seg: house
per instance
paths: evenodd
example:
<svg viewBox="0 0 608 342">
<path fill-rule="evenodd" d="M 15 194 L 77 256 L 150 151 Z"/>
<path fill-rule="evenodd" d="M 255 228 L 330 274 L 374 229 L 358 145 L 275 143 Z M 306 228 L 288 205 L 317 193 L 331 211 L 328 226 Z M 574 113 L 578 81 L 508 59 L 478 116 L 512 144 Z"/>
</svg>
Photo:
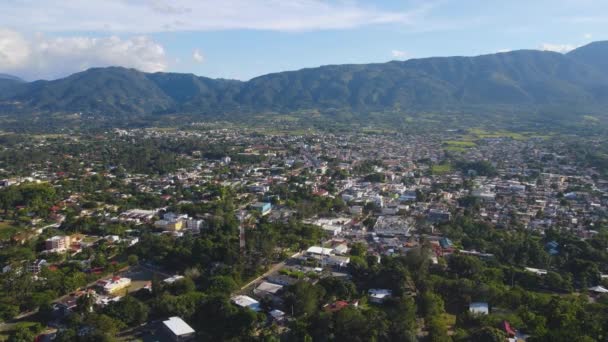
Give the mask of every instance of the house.
<svg viewBox="0 0 608 342">
<path fill-rule="evenodd" d="M 605 287 L 598 285 L 599 286 L 590 287 L 588 290 L 593 293 L 596 294 L 604 294 L 608 293 L 608 289 L 605 288 Z"/>
<path fill-rule="evenodd" d="M 444 237 L 439 240 L 440 247 L 445 249 L 453 247 L 453 244 L 451 240 L 446 237 Z"/>
<path fill-rule="evenodd" d="M 164 330 L 172 341 L 187 341 L 193 339 L 195 335 L 195 330 L 179 317 L 174 316 L 162 322 Z"/>
<path fill-rule="evenodd" d="M 392 296 L 392 291 L 388 289 L 370 289 L 368 292 L 369 298 L 371 303 L 381 304 L 382 303 Z"/>
<path fill-rule="evenodd" d="M 270 311 L 270 315 L 274 321 L 278 322 L 282 322 L 285 320 L 286 316 L 286 314 L 282 311 L 277 309 L 273 309 L 275 310 Z"/>
<path fill-rule="evenodd" d="M 52 252 L 61 252 L 65 251 L 69 248 L 70 244 L 70 237 L 68 236 L 53 236 L 45 241 L 45 247 L 47 251 Z"/>
<path fill-rule="evenodd" d="M 513 330 L 508 321 L 504 320 L 502 325 L 503 329 L 509 338 L 513 338 L 517 335 L 515 331 Z"/>
<path fill-rule="evenodd" d="M 236 305 L 243 308 L 248 308 L 252 310 L 257 312 L 261 311 L 260 303 L 256 300 L 248 296 L 244 295 L 237 295 L 232 298 L 232 302 Z"/>
<path fill-rule="evenodd" d="M 348 265 L 350 261 L 350 258 L 345 256 L 340 256 L 332 255 L 325 258 L 323 261 L 329 265 L 339 267 L 343 267 Z"/>
<path fill-rule="evenodd" d="M 323 255 L 327 256 L 331 255 L 331 254 L 333 250 L 330 248 L 325 248 L 317 246 L 313 246 L 307 249 L 307 254 L 312 256 L 313 255 Z"/>
<path fill-rule="evenodd" d="M 163 280 L 163 283 L 168 284 L 170 284 L 175 283 L 175 282 L 184 278 L 184 276 L 180 275 L 175 275 L 173 276 L 172 276 Z"/>
<path fill-rule="evenodd" d="M 126 288 L 131 285 L 131 279 L 117 276 L 116 276 L 106 280 L 101 280 L 97 282 L 97 286 L 106 294 L 111 294 Z"/>
<path fill-rule="evenodd" d="M 427 216 L 427 220 L 432 223 L 441 223 L 450 221 L 451 215 L 448 211 L 446 211 L 438 209 L 430 209 Z"/>
<path fill-rule="evenodd" d="M 276 273 L 267 277 L 268 282 L 285 286 L 293 285 L 297 282 L 296 278 L 289 277 L 289 276 Z"/>
<path fill-rule="evenodd" d="M 410 231 L 410 225 L 406 221 L 406 220 L 399 216 L 379 216 L 374 226 L 374 231 L 377 235 L 384 236 L 408 236 Z"/>
<path fill-rule="evenodd" d="M 547 270 L 534 268 L 530 267 L 525 267 L 525 270 L 529 272 L 533 273 L 537 275 L 542 276 L 546 275 L 548 273 Z"/>
<path fill-rule="evenodd" d="M 346 243 L 342 243 L 337 245 L 333 248 L 334 253 L 338 255 L 342 255 L 347 253 L 348 251 L 348 246 Z"/>
<path fill-rule="evenodd" d="M 476 314 L 485 315 L 489 314 L 489 308 L 488 303 L 482 302 L 474 302 L 469 304 L 469 310 L 472 314 Z"/>
<path fill-rule="evenodd" d="M 255 288 L 253 292 L 256 296 L 261 297 L 271 297 L 275 296 L 283 289 L 283 285 L 275 284 L 269 282 L 263 281 L 259 286 Z"/>
<path fill-rule="evenodd" d="M 336 312 L 341 310 L 344 308 L 349 306 L 350 304 L 346 301 L 340 300 L 342 301 L 337 301 L 333 303 L 325 305 L 323 308 L 324 311 L 329 312 Z"/>
<path fill-rule="evenodd" d="M 257 202 L 251 205 L 251 209 L 261 213 L 261 215 L 266 215 L 270 213 L 272 207 L 271 203 L 265 202 Z"/>
<path fill-rule="evenodd" d="M 48 262 L 44 259 L 37 259 L 32 263 L 27 265 L 27 271 L 31 273 L 37 274 L 41 271 L 44 266 L 47 266 Z"/>
</svg>

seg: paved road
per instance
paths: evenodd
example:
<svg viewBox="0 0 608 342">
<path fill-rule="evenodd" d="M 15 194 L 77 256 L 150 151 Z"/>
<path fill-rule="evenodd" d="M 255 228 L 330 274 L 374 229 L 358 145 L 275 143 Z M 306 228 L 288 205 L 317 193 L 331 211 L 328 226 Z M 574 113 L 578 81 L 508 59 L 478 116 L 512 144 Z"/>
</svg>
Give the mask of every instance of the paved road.
<svg viewBox="0 0 608 342">
<path fill-rule="evenodd" d="M 276 272 L 284 267 L 285 267 L 286 261 L 290 259 L 299 257 L 302 253 L 303 252 L 299 252 L 286 259 L 281 262 L 274 265 L 267 271 L 263 274 L 248 283 L 240 288 L 240 292 L 252 285 L 258 282 L 264 278 L 267 277 L 273 273 Z"/>
</svg>

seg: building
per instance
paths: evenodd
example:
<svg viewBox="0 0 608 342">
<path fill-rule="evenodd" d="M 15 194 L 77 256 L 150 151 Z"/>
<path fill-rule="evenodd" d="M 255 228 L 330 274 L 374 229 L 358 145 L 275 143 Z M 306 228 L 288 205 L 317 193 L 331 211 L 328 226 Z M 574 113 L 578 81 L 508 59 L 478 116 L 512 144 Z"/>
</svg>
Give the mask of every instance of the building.
<svg viewBox="0 0 608 342">
<path fill-rule="evenodd" d="M 403 217 L 397 216 L 379 216 L 374 226 L 374 231 L 377 235 L 386 236 L 394 236 L 399 235 L 404 236 L 408 236 L 410 231 L 410 226 Z"/>
<path fill-rule="evenodd" d="M 164 330 L 172 341 L 187 341 L 193 339 L 195 335 L 195 330 L 179 317 L 170 317 L 169 319 L 162 322 Z"/>
<path fill-rule="evenodd" d="M 476 314 L 485 315 L 489 314 L 489 308 L 488 303 L 482 302 L 474 302 L 469 304 L 469 312 Z"/>
<path fill-rule="evenodd" d="M 106 280 L 101 280 L 97 282 L 97 286 L 106 294 L 111 294 L 123 289 L 125 289 L 131 285 L 131 279 L 117 276 L 116 276 Z"/>
<path fill-rule="evenodd" d="M 253 292 L 256 296 L 260 297 L 275 296 L 283 289 L 283 286 L 278 284 L 274 284 L 269 282 L 263 281 L 259 286 L 255 288 Z"/>
<path fill-rule="evenodd" d="M 34 263 L 28 264 L 27 269 L 28 272 L 36 274 L 40 272 L 44 266 L 45 266 L 48 264 L 46 260 L 44 259 L 38 259 L 33 262 Z"/>
<path fill-rule="evenodd" d="M 286 314 L 282 311 L 277 309 L 273 309 L 275 310 L 270 311 L 270 315 L 274 321 L 278 322 L 282 322 L 285 320 L 286 316 Z"/>
<path fill-rule="evenodd" d="M 346 256 L 342 256 L 332 255 L 324 258 L 323 262 L 327 264 L 328 265 L 338 267 L 344 267 L 348 265 L 350 261 L 350 258 Z"/>
<path fill-rule="evenodd" d="M 200 230 L 203 226 L 203 220 L 196 219 L 192 218 L 186 220 L 186 228 L 193 231 L 200 231 Z"/>
<path fill-rule="evenodd" d="M 380 304 L 392 296 L 392 291 L 388 289 L 370 289 L 368 292 L 370 302 L 378 304 Z"/>
<path fill-rule="evenodd" d="M 67 250 L 70 246 L 70 237 L 68 236 L 53 236 L 45 241 L 45 247 L 47 251 L 52 252 L 62 252 Z"/>
<path fill-rule="evenodd" d="M 184 218 L 170 213 L 171 214 L 165 214 L 165 215 L 162 220 L 159 220 L 154 223 L 155 227 L 163 229 L 167 231 L 177 231 L 181 230 L 184 226 Z"/>
<path fill-rule="evenodd" d="M 451 216 L 450 212 L 444 210 L 438 209 L 430 209 L 427 216 L 427 220 L 432 223 L 441 223 L 450 221 L 451 217 Z"/>
<path fill-rule="evenodd" d="M 332 254 L 333 250 L 334 249 L 329 248 L 325 248 L 317 246 L 313 246 L 307 249 L 307 254 L 312 256 L 315 255 L 323 255 L 328 256 Z"/>
<path fill-rule="evenodd" d="M 173 276 L 172 276 L 163 280 L 164 283 L 169 284 L 175 283 L 175 282 L 185 278 L 181 275 L 175 275 Z"/>
<path fill-rule="evenodd" d="M 248 296 L 244 295 L 237 295 L 232 298 L 232 302 L 236 305 L 243 308 L 248 308 L 252 310 L 257 312 L 261 311 L 260 303 L 256 300 Z"/>
<path fill-rule="evenodd" d="M 265 202 L 257 202 L 251 205 L 251 209 L 257 211 L 263 215 L 265 215 L 269 214 L 272 208 L 272 207 L 271 203 Z"/>
<path fill-rule="evenodd" d="M 345 243 L 344 243 L 336 245 L 333 249 L 333 252 L 337 255 L 343 255 L 347 253 L 348 251 L 348 245 Z"/>
</svg>

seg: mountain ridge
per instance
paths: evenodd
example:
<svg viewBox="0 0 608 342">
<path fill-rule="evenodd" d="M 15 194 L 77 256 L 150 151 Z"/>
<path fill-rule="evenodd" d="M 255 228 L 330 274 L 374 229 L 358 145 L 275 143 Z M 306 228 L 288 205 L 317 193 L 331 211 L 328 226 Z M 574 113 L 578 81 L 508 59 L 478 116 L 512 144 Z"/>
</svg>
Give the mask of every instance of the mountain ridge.
<svg viewBox="0 0 608 342">
<path fill-rule="evenodd" d="M 608 41 L 591 43 L 565 54 L 534 50 L 521 50 L 476 56 L 432 57 L 382 63 L 332 65 L 266 74 L 247 81 L 215 79 L 189 74 L 159 72 L 151 73 L 120 67 L 93 68 L 56 80 L 48 81 L 22 82 L 0 79 L 0 101 L 4 112 L 85 112 L 100 115 L 114 115 L 137 116 L 148 114 L 185 113 L 201 115 L 275 111 L 280 112 L 315 109 L 320 110 L 344 109 L 357 112 L 390 110 L 403 111 L 426 111 L 459 110 L 472 107 L 491 108 L 509 107 L 531 110 L 548 107 L 568 109 L 594 108 L 600 111 L 608 104 Z"/>
</svg>

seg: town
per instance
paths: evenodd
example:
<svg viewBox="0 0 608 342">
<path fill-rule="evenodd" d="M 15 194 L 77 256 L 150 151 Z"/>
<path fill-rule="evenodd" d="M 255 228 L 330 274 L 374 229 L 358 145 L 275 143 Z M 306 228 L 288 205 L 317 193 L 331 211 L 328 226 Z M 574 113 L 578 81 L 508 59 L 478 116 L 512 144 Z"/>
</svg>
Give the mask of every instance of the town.
<svg viewBox="0 0 608 342">
<path fill-rule="evenodd" d="M 492 340 L 552 340 L 558 333 L 561 338 L 587 336 L 591 340 L 605 339 L 608 302 L 608 171 L 586 161 L 568 140 L 560 135 L 473 129 L 443 129 L 415 133 L 372 129 L 348 132 L 313 130 L 260 130 L 219 123 L 192 123 L 182 127 L 114 129 L 95 134 L 75 133 L 5 138 L 0 157 L 0 211 L 1 264 L 0 333 L 9 338 L 36 336 L 38 341 L 107 340 L 143 341 L 228 340 L 294 341 L 323 340 Z M 603 142 L 590 137 L 583 143 L 592 147 Z"/>
</svg>

